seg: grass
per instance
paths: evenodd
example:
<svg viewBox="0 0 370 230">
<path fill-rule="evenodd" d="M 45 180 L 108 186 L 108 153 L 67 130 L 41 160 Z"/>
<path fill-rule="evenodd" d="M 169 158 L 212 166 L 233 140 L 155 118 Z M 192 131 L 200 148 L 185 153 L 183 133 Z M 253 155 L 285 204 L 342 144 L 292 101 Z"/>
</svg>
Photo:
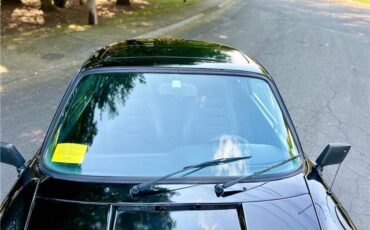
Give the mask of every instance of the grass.
<svg viewBox="0 0 370 230">
<path fill-rule="evenodd" d="M 201 0 L 189 0 L 185 3 L 181 0 L 147 0 L 145 5 L 140 6 L 130 10 L 124 10 L 123 14 L 127 15 L 118 15 L 113 18 L 106 18 L 102 17 L 100 21 L 101 25 L 114 23 L 115 24 L 129 24 L 133 25 L 137 24 L 137 25 L 145 27 L 146 26 L 150 26 L 154 18 L 162 17 L 166 18 L 175 16 L 183 13 L 182 8 L 189 6 Z"/>
<path fill-rule="evenodd" d="M 363 3 L 368 4 L 370 4 L 370 0 L 352 0 L 354 1 Z"/>
<path fill-rule="evenodd" d="M 22 0 L 23 4 L 19 6 L 6 5 L 2 5 L 1 14 L 1 29 L 2 35 L 14 34 L 15 33 L 24 32 L 54 28 L 71 32 L 76 31 L 82 31 L 92 28 L 86 24 L 88 15 L 86 6 L 80 6 L 77 1 L 69 1 L 64 9 L 59 9 L 53 12 L 45 13 L 40 10 L 40 0 Z M 150 26 L 153 18 L 158 17 L 168 18 L 167 14 L 175 17 L 179 14 L 186 12 L 185 8 L 187 8 L 195 3 L 202 1 L 200 0 L 189 0 L 185 3 L 181 0 L 131 0 L 133 7 L 124 7 L 115 5 L 116 0 L 97 0 L 97 8 L 99 25 L 123 24 L 129 27 L 135 26 L 144 27 Z"/>
</svg>

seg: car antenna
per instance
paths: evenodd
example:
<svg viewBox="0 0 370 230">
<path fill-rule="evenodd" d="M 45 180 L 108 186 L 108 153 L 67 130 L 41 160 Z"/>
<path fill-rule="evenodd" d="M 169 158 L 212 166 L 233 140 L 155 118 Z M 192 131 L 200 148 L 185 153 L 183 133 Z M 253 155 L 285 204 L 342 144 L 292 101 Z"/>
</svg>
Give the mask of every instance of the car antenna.
<svg viewBox="0 0 370 230">
<path fill-rule="evenodd" d="M 342 163 L 341 162 L 338 166 L 332 182 L 330 186 L 328 192 L 327 190 L 327 195 L 331 196 L 333 194 L 332 189 L 334 183 L 339 170 Z"/>
</svg>

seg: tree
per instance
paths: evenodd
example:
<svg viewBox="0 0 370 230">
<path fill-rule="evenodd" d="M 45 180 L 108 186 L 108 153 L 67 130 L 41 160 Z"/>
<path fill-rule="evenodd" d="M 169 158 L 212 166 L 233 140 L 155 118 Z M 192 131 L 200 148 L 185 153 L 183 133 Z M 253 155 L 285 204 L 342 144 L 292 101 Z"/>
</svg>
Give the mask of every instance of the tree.
<svg viewBox="0 0 370 230">
<path fill-rule="evenodd" d="M 67 2 L 67 0 L 54 0 L 54 4 L 58 7 L 63 8 L 65 8 L 65 6 Z"/>
<path fill-rule="evenodd" d="M 14 5 L 18 5 L 22 4 L 21 0 L 1 0 L 1 4 Z"/>
<path fill-rule="evenodd" d="M 88 14 L 89 14 L 88 19 L 88 24 L 93 25 L 99 24 L 98 23 L 97 13 L 96 6 L 96 0 L 87 0 Z"/>
<path fill-rule="evenodd" d="M 47 12 L 55 10 L 56 8 L 53 4 L 52 0 L 41 0 L 41 9 L 42 11 Z"/>
<path fill-rule="evenodd" d="M 117 0 L 116 3 L 116 5 L 127 6 L 131 6 L 130 0 Z"/>
</svg>

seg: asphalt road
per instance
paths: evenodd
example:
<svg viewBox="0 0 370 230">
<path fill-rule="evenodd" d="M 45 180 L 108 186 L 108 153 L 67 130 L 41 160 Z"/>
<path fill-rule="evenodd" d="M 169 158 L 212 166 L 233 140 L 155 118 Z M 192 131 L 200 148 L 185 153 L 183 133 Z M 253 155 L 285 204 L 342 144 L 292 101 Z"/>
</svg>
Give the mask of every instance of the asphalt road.
<svg viewBox="0 0 370 230">
<path fill-rule="evenodd" d="M 333 0 L 302 1 L 284 0 L 238 0 L 222 11 L 206 17 L 166 36 L 217 41 L 239 48 L 253 56 L 263 64 L 274 78 L 287 105 L 300 137 L 304 150 L 313 160 L 329 142 L 346 142 L 352 145 L 351 152 L 343 164 L 333 189 L 359 229 L 369 229 L 370 223 L 370 162 L 369 158 L 370 140 L 370 14 L 369 8 L 363 9 Z M 1 96 L 1 139 L 14 143 L 29 159 L 39 146 L 58 103 L 74 71 L 69 69 L 58 76 L 31 81 L 7 83 L 3 85 L 4 90 Z M 10 167 L 1 165 L 1 197 L 8 191 L 16 176 L 15 170 Z M 325 171 L 326 179 L 331 180 L 335 167 Z"/>
</svg>

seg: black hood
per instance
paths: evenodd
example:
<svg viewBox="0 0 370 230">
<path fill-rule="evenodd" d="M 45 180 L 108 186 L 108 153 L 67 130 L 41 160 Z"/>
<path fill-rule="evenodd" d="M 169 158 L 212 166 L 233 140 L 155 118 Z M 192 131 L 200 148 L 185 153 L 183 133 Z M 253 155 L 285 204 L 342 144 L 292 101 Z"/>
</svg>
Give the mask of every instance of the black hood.
<svg viewBox="0 0 370 230">
<path fill-rule="evenodd" d="M 224 197 L 217 197 L 213 190 L 213 185 L 206 184 L 196 185 L 168 185 L 160 186 L 169 190 L 166 192 L 133 198 L 128 195 L 130 185 L 114 184 L 99 184 L 72 182 L 60 180 L 48 179 L 40 183 L 32 213 L 29 228 L 34 229 L 73 229 L 77 227 L 81 229 L 107 229 L 108 225 L 112 229 L 320 229 L 302 173 L 286 179 L 264 183 L 245 183 L 236 185 L 228 189 L 230 193 Z M 244 186 L 246 191 L 241 192 Z"/>
<path fill-rule="evenodd" d="M 72 203 L 61 201 L 37 199 L 30 224 L 31 229 L 80 229 L 107 229 L 108 225 L 113 229 L 295 229 L 320 229 L 315 214 L 309 194 L 300 196 L 277 200 L 254 202 L 221 204 L 213 203 L 182 203 L 178 204 L 168 203 L 155 204 L 151 203 L 131 203 L 112 205 L 102 205 L 82 203 Z"/>
</svg>

